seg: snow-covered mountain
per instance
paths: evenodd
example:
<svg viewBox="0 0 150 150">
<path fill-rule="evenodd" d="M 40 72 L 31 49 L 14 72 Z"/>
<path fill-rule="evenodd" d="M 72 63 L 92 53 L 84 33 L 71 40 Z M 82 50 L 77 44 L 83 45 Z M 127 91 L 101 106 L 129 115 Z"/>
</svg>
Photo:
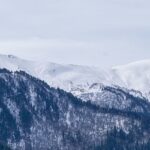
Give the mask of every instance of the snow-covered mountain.
<svg viewBox="0 0 150 150">
<path fill-rule="evenodd" d="M 58 87 L 74 94 L 75 95 L 80 97 L 82 94 L 98 92 L 100 91 L 102 86 L 104 85 L 113 86 L 115 85 L 129 89 L 133 89 L 142 92 L 144 96 L 148 97 L 150 90 L 150 60 L 146 60 L 133 63 L 122 66 L 113 67 L 112 69 L 108 70 L 103 70 L 99 68 L 93 67 L 84 66 L 72 65 L 66 65 L 47 62 L 39 62 L 24 60 L 11 55 L 0 55 L 0 68 L 6 68 L 13 71 L 22 70 L 42 80 L 46 81 L 49 85 L 54 87 Z"/>
<path fill-rule="evenodd" d="M 94 104 L 90 101 L 85 102 L 69 93 L 59 89 L 51 88 L 44 82 L 37 79 L 22 71 L 12 72 L 5 69 L 0 69 L 0 150 L 9 150 L 9 148 L 5 148 L 7 144 L 12 150 L 108 150 L 112 149 L 121 150 L 148 150 L 150 146 L 150 103 L 144 99 L 132 96 L 131 94 L 120 89 L 109 87 L 104 87 L 99 97 L 99 104 Z"/>
</svg>

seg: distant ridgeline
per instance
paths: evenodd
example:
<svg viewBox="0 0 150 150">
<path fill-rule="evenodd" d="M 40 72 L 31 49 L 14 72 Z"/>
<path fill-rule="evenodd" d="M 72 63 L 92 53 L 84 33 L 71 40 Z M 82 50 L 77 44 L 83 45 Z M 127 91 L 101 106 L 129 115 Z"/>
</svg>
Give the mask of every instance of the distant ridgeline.
<svg viewBox="0 0 150 150">
<path fill-rule="evenodd" d="M 103 94 L 104 96 L 99 103 L 95 104 L 89 101 L 85 102 L 62 90 L 49 87 L 46 83 L 35 78 L 21 71 L 19 72 L 11 72 L 5 69 L 1 69 L 0 72 L 0 141 L 0 150 L 6 149 L 19 150 L 150 150 L 150 104 L 146 99 L 134 96 L 127 92 L 117 88 L 105 87 Z"/>
</svg>

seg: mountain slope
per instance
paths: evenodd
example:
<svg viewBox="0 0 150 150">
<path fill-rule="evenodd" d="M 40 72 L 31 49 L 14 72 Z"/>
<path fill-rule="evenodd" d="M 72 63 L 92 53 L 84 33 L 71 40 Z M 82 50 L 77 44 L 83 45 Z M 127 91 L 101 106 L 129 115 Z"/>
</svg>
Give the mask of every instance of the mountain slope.
<svg viewBox="0 0 150 150">
<path fill-rule="evenodd" d="M 70 65 L 63 65 L 46 62 L 38 62 L 23 60 L 11 55 L 0 55 L 0 68 L 6 68 L 13 71 L 22 70 L 46 82 L 51 86 L 54 87 L 58 87 L 70 92 L 76 96 L 80 97 L 82 94 L 94 92 L 98 92 L 99 91 L 99 87 L 100 86 L 96 87 L 96 84 L 101 84 L 111 86 L 118 85 L 116 86 L 124 87 L 128 89 L 133 89 L 142 92 L 142 93 L 145 97 L 149 98 L 150 86 L 149 88 L 150 76 L 150 60 L 148 60 L 132 63 L 124 66 L 114 67 L 112 69 L 108 70 L 102 70 L 98 68 L 82 66 Z"/>
<path fill-rule="evenodd" d="M 86 86 L 86 84 L 90 84 L 94 82 L 97 82 L 101 80 L 104 80 L 105 74 L 106 76 L 105 71 L 103 74 L 96 68 L 82 66 L 70 65 L 64 65 L 46 62 L 37 62 L 24 60 L 11 55 L 0 55 L 0 68 L 6 68 L 9 70 L 14 71 L 18 71 L 20 70 L 25 71 L 30 74 L 39 78 L 45 81 L 49 84 L 55 87 L 60 87 L 68 91 L 70 89 L 69 85 L 70 87 L 73 83 L 76 86 L 85 83 Z"/>
<path fill-rule="evenodd" d="M 145 94 L 149 94 L 150 90 L 150 60 L 142 60 L 144 61 L 140 61 L 132 63 L 122 66 L 114 67 L 113 70 L 114 74 L 118 76 L 122 82 L 122 86 L 132 89 L 138 90 Z"/>
<path fill-rule="evenodd" d="M 145 149 L 149 148 L 150 135 L 149 137 L 150 129 L 150 103 L 144 99 L 138 98 L 131 95 L 127 92 L 117 89 L 109 87 L 105 87 L 104 92 L 105 97 L 102 99 L 100 104 L 92 104 L 90 101 L 84 102 L 79 99 L 75 98 L 72 94 L 64 92 L 63 90 L 51 88 L 45 83 L 23 72 L 11 72 L 5 69 L 1 69 L 0 74 L 0 141 L 9 145 L 13 149 L 31 149 L 36 150 L 55 149 L 70 150 L 68 149 L 77 150 L 75 149 L 82 150 L 84 149 L 95 150 L 103 148 L 107 146 L 108 150 L 112 146 L 116 149 L 120 150 L 124 148 L 136 150 L 141 150 L 144 145 Z M 110 143 L 108 138 L 113 138 L 114 144 Z"/>
</svg>

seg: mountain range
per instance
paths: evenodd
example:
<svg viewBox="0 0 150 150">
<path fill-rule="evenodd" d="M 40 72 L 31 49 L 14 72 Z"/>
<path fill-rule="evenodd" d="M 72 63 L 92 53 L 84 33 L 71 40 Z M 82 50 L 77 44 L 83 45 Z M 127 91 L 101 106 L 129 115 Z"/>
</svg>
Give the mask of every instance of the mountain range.
<svg viewBox="0 0 150 150">
<path fill-rule="evenodd" d="M 109 150 L 113 149 L 120 150 L 146 150 L 150 149 L 150 102 L 148 97 L 149 91 L 148 87 L 149 75 L 149 61 L 143 61 L 130 64 L 125 66 L 115 67 L 107 71 L 92 67 L 71 65 L 63 65 L 46 62 L 37 62 L 24 60 L 11 55 L 1 55 L 0 58 L 0 131 L 0 148 L 5 150 L 9 149 L 16 150 L 95 150 Z"/>
<path fill-rule="evenodd" d="M 90 101 L 85 102 L 60 89 L 50 88 L 48 84 L 38 79 L 31 76 L 23 71 L 11 72 L 5 69 L 1 69 L 0 74 L 0 141 L 14 150 L 81 150 L 105 150 L 109 149 L 126 150 L 147 150 L 150 146 L 150 104 L 146 99 L 142 99 L 139 97 L 135 97 L 129 93 L 117 88 L 107 87 L 103 87 L 103 94 L 99 103 L 94 104 Z"/>
<path fill-rule="evenodd" d="M 51 86 L 56 88 L 58 87 L 65 90 L 65 91 L 70 92 L 74 95 L 79 97 L 80 98 L 83 94 L 99 92 L 101 88 L 101 86 L 105 85 L 108 86 L 115 86 L 122 87 L 128 89 L 134 93 L 141 95 L 149 99 L 150 91 L 150 86 L 149 88 L 150 82 L 150 60 L 145 60 L 128 64 L 123 66 L 112 67 L 111 69 L 105 70 L 99 68 L 86 66 L 70 65 L 59 64 L 47 62 L 42 62 L 30 61 L 22 59 L 19 58 L 11 55 L 0 55 L 0 68 L 5 68 L 12 71 L 17 71 L 21 70 L 26 72 L 31 75 L 36 77 L 44 81 L 50 85 Z"/>
</svg>

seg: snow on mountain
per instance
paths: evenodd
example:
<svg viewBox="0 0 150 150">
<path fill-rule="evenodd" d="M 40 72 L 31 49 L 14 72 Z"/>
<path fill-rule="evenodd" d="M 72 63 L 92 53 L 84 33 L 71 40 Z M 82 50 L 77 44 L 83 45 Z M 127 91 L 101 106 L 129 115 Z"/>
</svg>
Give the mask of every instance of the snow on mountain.
<svg viewBox="0 0 150 150">
<path fill-rule="evenodd" d="M 68 65 L 58 64 L 47 62 L 37 62 L 24 60 L 11 55 L 0 55 L 0 68 L 4 68 L 14 71 L 22 70 L 45 81 L 51 85 L 51 86 L 58 87 L 62 88 L 68 91 L 69 91 L 72 89 L 78 88 L 78 85 L 81 89 L 81 87 L 86 88 L 86 87 L 91 85 L 94 83 L 98 83 L 103 81 L 103 83 L 109 83 L 110 79 L 109 78 L 110 74 L 107 71 L 101 70 L 98 68 L 84 66 L 72 65 Z"/>
<path fill-rule="evenodd" d="M 123 150 L 121 149 L 130 150 L 148 150 L 150 146 L 150 103 L 144 99 L 135 97 L 120 89 L 109 87 L 104 87 L 101 94 L 99 96 L 99 105 L 89 101 L 87 102 L 82 101 L 71 94 L 59 89 L 51 88 L 44 82 L 22 71 L 12 72 L 5 69 L 0 69 L 0 143 L 0 150 L 7 150 L 8 148 L 2 148 L 3 145 L 8 145 L 13 150 L 87 150 L 108 150 L 112 149 Z"/>
<path fill-rule="evenodd" d="M 120 86 L 126 87 L 132 89 L 138 90 L 145 94 L 149 94 L 150 90 L 150 60 L 144 60 L 140 61 L 132 63 L 122 66 L 113 67 L 114 77 L 115 75 L 119 77 L 119 79 L 121 82 Z"/>
<path fill-rule="evenodd" d="M 101 90 L 102 86 L 102 84 L 111 86 L 114 85 L 140 91 L 145 95 L 143 96 L 148 96 L 150 91 L 150 60 L 146 60 L 133 63 L 122 66 L 113 67 L 112 69 L 108 70 L 103 70 L 99 68 L 93 67 L 84 66 L 72 65 L 57 64 L 48 62 L 39 62 L 24 60 L 11 55 L 0 55 L 0 68 L 6 68 L 13 71 L 22 70 L 38 78 L 47 82 L 50 86 L 57 87 L 61 88 L 69 92 L 71 92 L 75 95 L 80 97 L 81 94 L 89 93 L 93 93 Z"/>
</svg>

